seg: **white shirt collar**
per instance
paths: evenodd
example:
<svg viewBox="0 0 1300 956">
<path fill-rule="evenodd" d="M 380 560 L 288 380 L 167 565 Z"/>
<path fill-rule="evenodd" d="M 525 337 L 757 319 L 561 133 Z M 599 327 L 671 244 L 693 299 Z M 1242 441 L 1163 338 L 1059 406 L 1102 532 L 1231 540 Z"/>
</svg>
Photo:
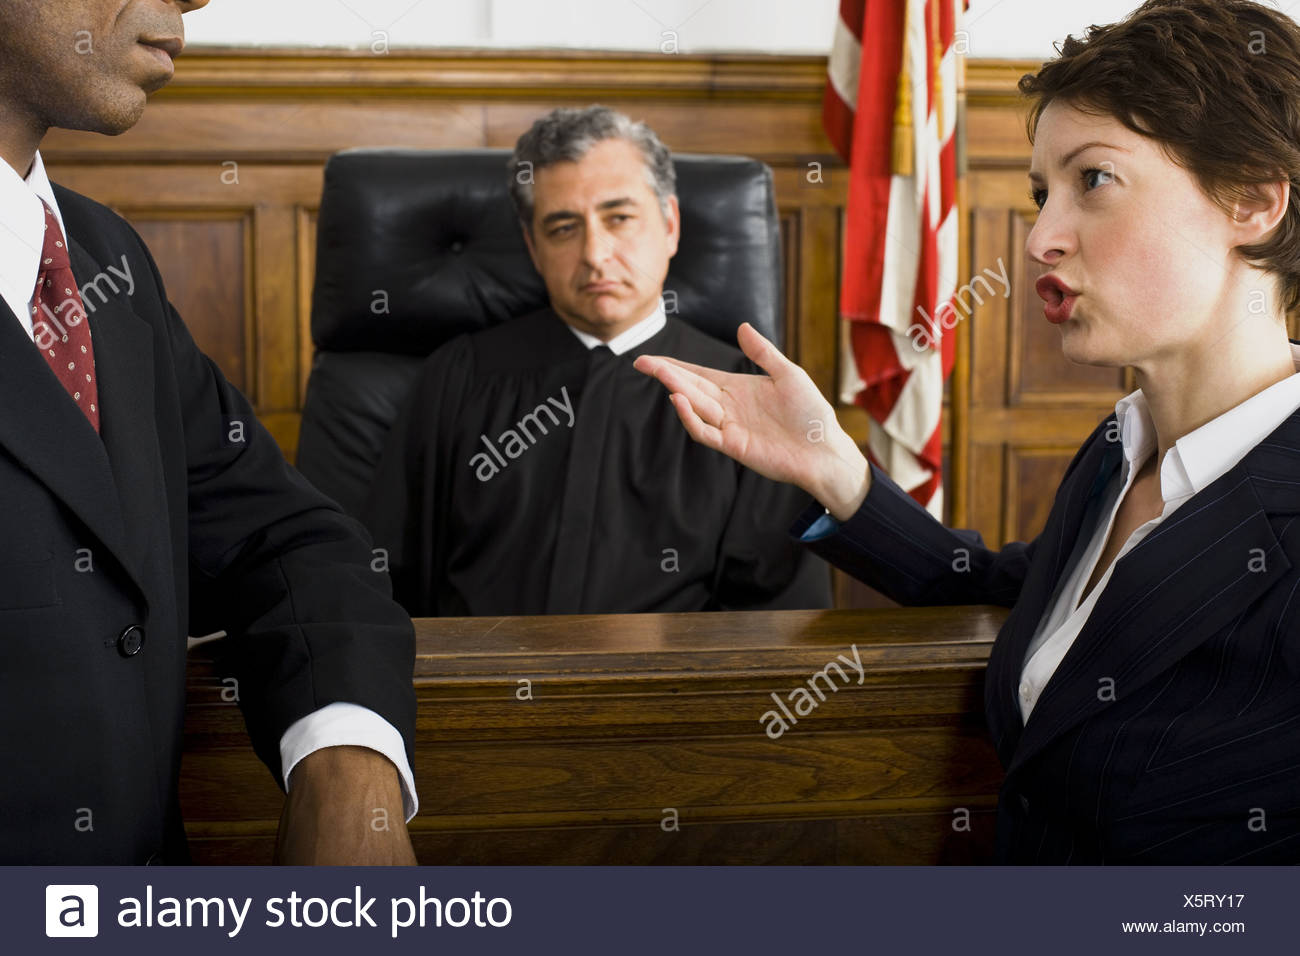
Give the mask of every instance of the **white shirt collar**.
<svg viewBox="0 0 1300 956">
<path fill-rule="evenodd" d="M 1300 346 L 1291 344 L 1292 357 L 1297 373 L 1269 387 L 1178 439 L 1168 452 L 1161 466 L 1160 481 L 1162 497 L 1166 504 L 1177 503 L 1199 492 L 1226 473 L 1300 407 Z M 1131 471 L 1140 467 L 1155 450 L 1156 434 L 1145 395 L 1139 389 L 1119 400 L 1115 406 L 1124 459 L 1121 481 L 1126 484 Z"/>
<path fill-rule="evenodd" d="M 655 310 L 649 315 L 607 342 L 603 342 L 598 338 L 565 323 L 579 340 L 589 349 L 605 344 L 616 355 L 620 355 L 647 341 L 666 326 L 666 314 L 661 297 Z"/>
<path fill-rule="evenodd" d="M 66 237 L 66 229 L 39 151 L 25 179 L 6 162 L 0 158 L 0 241 L 0 294 L 31 335 L 30 305 L 34 295 L 44 241 L 44 216 L 41 200 L 49 205 Z"/>
</svg>

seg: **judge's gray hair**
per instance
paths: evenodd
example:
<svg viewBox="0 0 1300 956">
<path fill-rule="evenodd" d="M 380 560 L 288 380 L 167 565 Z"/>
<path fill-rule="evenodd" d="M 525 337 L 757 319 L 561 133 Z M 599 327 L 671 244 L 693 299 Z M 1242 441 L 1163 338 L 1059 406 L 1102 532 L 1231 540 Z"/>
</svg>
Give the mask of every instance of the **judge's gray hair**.
<svg viewBox="0 0 1300 956">
<path fill-rule="evenodd" d="M 669 198 L 676 195 L 676 177 L 670 151 L 644 122 L 635 122 L 625 115 L 606 106 L 594 105 L 582 109 L 558 108 L 540 118 L 519 138 L 508 164 L 510 194 L 521 222 L 531 232 L 534 208 L 533 184 L 536 171 L 557 163 L 581 160 L 598 142 L 613 139 L 624 139 L 638 148 L 644 159 L 647 181 L 666 216 Z"/>
</svg>

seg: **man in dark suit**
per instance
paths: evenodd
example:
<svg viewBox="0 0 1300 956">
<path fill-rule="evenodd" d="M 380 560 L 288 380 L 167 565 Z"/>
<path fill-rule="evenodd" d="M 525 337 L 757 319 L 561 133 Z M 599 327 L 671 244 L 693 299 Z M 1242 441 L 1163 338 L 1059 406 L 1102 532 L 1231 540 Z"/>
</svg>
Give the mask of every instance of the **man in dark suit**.
<svg viewBox="0 0 1300 956">
<path fill-rule="evenodd" d="M 416 805 L 410 765 L 414 718 L 412 624 L 391 598 L 387 575 L 371 571 L 371 544 L 363 529 L 289 467 L 247 401 L 196 346 L 168 301 L 150 255 L 132 228 L 103 206 L 49 183 L 37 148 L 51 126 L 118 135 L 139 119 L 148 93 L 166 85 L 183 42 L 182 16 L 207 0 L 10 0 L 0 7 L 0 420 L 0 638 L 0 717 L 8 729 L 7 774 L 0 784 L 0 863 L 182 863 L 187 857 L 177 800 L 187 636 L 226 629 L 240 701 L 255 748 L 288 793 L 277 855 L 285 863 L 414 863 L 405 823 Z"/>
</svg>

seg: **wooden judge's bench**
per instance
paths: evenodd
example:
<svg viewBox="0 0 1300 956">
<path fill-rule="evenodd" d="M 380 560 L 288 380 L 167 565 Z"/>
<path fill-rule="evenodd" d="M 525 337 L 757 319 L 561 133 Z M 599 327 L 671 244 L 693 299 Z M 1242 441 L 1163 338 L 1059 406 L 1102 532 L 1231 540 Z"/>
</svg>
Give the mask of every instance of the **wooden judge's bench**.
<svg viewBox="0 0 1300 956">
<path fill-rule="evenodd" d="M 421 807 L 409 826 L 417 855 L 423 864 L 815 864 L 979 863 L 989 858 L 1000 770 L 982 718 L 982 678 L 990 646 L 1006 612 L 997 607 L 919 609 L 417 619 L 415 772 Z M 195 863 L 263 864 L 271 861 L 283 796 L 254 753 L 211 643 L 191 651 L 181 799 Z"/>
</svg>

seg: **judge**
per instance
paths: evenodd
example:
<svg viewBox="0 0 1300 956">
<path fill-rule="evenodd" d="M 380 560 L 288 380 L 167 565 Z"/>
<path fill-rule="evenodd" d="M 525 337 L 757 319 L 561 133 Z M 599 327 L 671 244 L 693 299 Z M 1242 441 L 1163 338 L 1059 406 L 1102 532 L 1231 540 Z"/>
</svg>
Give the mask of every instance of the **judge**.
<svg viewBox="0 0 1300 956">
<path fill-rule="evenodd" d="M 658 387 L 631 368 L 638 354 L 659 353 L 736 371 L 752 368 L 738 350 L 665 313 L 661 299 L 669 261 L 677 249 L 680 225 L 671 154 L 648 127 L 597 105 L 586 109 L 558 109 L 540 119 L 519 139 L 509 166 L 511 192 L 530 255 L 548 290 L 550 308 L 450 342 L 431 355 L 391 431 L 363 517 L 389 558 L 395 596 L 413 616 L 613 612 L 826 607 L 830 599 L 827 567 L 786 538 L 777 519 L 793 518 L 808 501 L 802 492 L 760 476 L 691 442 Z"/>
</svg>

